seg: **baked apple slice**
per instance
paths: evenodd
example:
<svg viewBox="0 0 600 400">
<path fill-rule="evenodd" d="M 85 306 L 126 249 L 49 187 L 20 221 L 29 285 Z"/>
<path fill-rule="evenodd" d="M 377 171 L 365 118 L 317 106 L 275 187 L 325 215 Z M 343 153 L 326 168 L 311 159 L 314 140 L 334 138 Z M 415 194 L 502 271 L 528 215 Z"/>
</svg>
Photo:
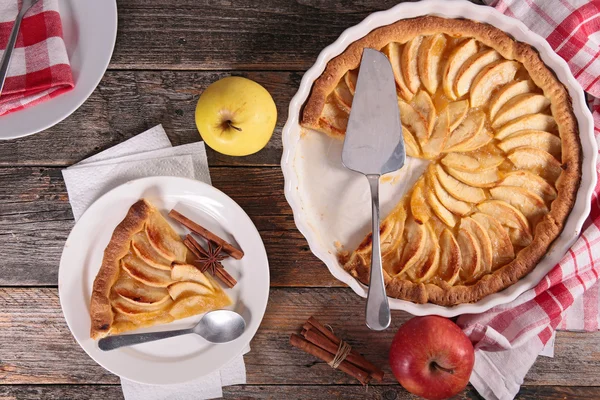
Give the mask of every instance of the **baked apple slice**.
<svg viewBox="0 0 600 400">
<path fill-rule="evenodd" d="M 454 90 L 455 80 L 459 70 L 467 60 L 478 52 L 477 42 L 473 39 L 466 39 L 455 47 L 450 54 L 446 63 L 443 74 L 443 89 L 446 96 L 452 100 L 456 100 L 457 96 Z"/>
<path fill-rule="evenodd" d="M 381 51 L 389 58 L 392 68 L 397 88 L 398 93 L 403 100 L 409 101 L 413 98 L 414 94 L 408 87 L 403 76 L 401 66 L 401 56 L 402 52 L 401 45 L 396 42 L 392 42 L 385 46 Z"/>
<path fill-rule="evenodd" d="M 440 162 L 445 166 L 448 167 L 463 171 L 477 171 L 480 167 L 480 162 L 475 158 L 469 155 L 458 153 L 449 153 L 442 158 Z"/>
<path fill-rule="evenodd" d="M 334 90 L 333 95 L 336 104 L 339 108 L 347 113 L 350 113 L 351 105 L 352 107 L 353 96 L 344 80 L 340 80 L 340 81 Z"/>
<path fill-rule="evenodd" d="M 328 101 L 325 103 L 322 114 L 318 122 L 319 128 L 333 136 L 338 137 L 343 137 L 347 127 L 349 115 L 348 113 L 341 109 L 334 103 Z"/>
<path fill-rule="evenodd" d="M 538 219 L 549 212 L 542 198 L 537 195 L 533 192 L 525 188 L 512 186 L 500 186 L 490 189 L 490 193 L 493 199 L 501 200 L 515 207 L 530 221 L 533 227 L 537 223 Z"/>
<path fill-rule="evenodd" d="M 418 56 L 419 48 L 423 40 L 423 36 L 418 36 L 405 43 L 401 56 L 401 67 L 404 79 L 410 91 L 416 93 L 419 89 L 421 85 L 418 70 Z"/>
<path fill-rule="evenodd" d="M 462 228 L 458 230 L 457 241 L 460 250 L 462 261 L 461 270 L 460 268 L 459 276 L 462 281 L 469 283 L 478 276 L 481 264 L 481 251 L 477 242 L 477 240 L 470 232 Z"/>
<path fill-rule="evenodd" d="M 493 135 L 484 127 L 477 135 L 470 140 L 461 145 L 461 151 L 467 152 L 471 152 L 485 146 L 492 141 Z"/>
<path fill-rule="evenodd" d="M 403 137 L 405 145 L 405 150 L 407 155 L 413 157 L 419 157 L 421 153 L 420 151 L 420 147 L 415 138 L 414 135 L 407 126 L 403 125 L 402 128 Z"/>
<path fill-rule="evenodd" d="M 430 137 L 432 133 L 436 120 L 437 114 L 436 109 L 429 94 L 426 91 L 420 90 L 413 98 L 410 104 L 412 105 L 415 110 L 419 113 L 424 120 L 425 120 L 428 134 L 428 137 Z"/>
<path fill-rule="evenodd" d="M 447 168 L 448 173 L 453 177 L 462 182 L 470 186 L 477 187 L 481 187 L 481 188 L 494 186 L 500 179 L 499 175 L 498 170 L 493 168 L 475 172 L 468 172 L 451 168 Z"/>
<path fill-rule="evenodd" d="M 498 111 L 492 123 L 492 128 L 497 129 L 509 122 L 525 115 L 539 113 L 547 109 L 550 105 L 550 100 L 542 94 L 525 93 L 514 97 L 505 103 Z"/>
<path fill-rule="evenodd" d="M 515 256 L 514 249 L 507 231 L 500 223 L 498 220 L 487 214 L 479 212 L 471 215 L 471 218 L 480 224 L 480 225 L 488 235 L 490 239 L 492 249 L 494 250 L 492 258 L 492 270 L 495 270 L 500 267 L 513 260 Z"/>
<path fill-rule="evenodd" d="M 428 203 L 432 210 L 437 215 L 440 220 L 450 227 L 454 227 L 456 224 L 456 218 L 453 213 L 448 210 L 440 201 L 434 192 L 429 188 L 428 189 L 425 195 Z"/>
<path fill-rule="evenodd" d="M 533 239 L 527 218 L 517 209 L 504 201 L 494 200 L 489 200 L 477 205 L 477 207 L 480 211 L 493 217 L 509 229 L 509 236 L 514 246 L 526 247 L 531 243 Z"/>
<path fill-rule="evenodd" d="M 194 295 L 210 295 L 212 292 L 212 290 L 206 286 L 200 283 L 188 281 L 183 282 L 177 282 L 172 284 L 167 288 L 170 296 L 173 300 L 177 300 L 181 298 L 188 297 Z"/>
<path fill-rule="evenodd" d="M 504 139 L 517 132 L 527 130 L 538 130 L 556 133 L 556 129 L 557 127 L 556 122 L 552 116 L 540 113 L 536 113 L 523 116 L 512 121 L 506 124 L 500 129 L 496 131 L 495 138 L 500 140 Z"/>
<path fill-rule="evenodd" d="M 497 155 L 486 153 L 484 157 L 477 157 L 477 153 L 470 153 L 471 155 L 456 153 L 450 153 L 440 160 L 444 166 L 458 170 L 468 172 L 481 172 L 485 170 L 497 167 L 505 161 L 504 157 Z"/>
<path fill-rule="evenodd" d="M 344 80 L 348 88 L 352 95 L 356 94 L 355 93 L 357 80 L 358 78 L 358 70 L 357 69 L 353 70 L 348 70 L 344 76 Z"/>
<path fill-rule="evenodd" d="M 112 289 L 113 292 L 125 300 L 141 307 L 147 307 L 151 308 L 155 306 L 159 307 L 167 302 L 170 298 L 167 290 L 163 287 L 151 287 L 143 284 L 132 278 L 127 274 L 121 274 Z"/>
<path fill-rule="evenodd" d="M 447 105 L 448 109 L 449 117 L 449 124 L 450 132 L 454 130 L 463 122 L 467 115 L 469 109 L 469 105 L 468 100 L 457 101 L 451 102 Z"/>
<path fill-rule="evenodd" d="M 159 318 L 171 304 L 173 303 L 169 296 L 164 303 L 158 306 L 149 306 L 133 302 L 128 299 L 118 296 L 111 300 L 113 308 L 118 312 L 127 316 L 132 317 L 133 320 L 153 320 Z"/>
<path fill-rule="evenodd" d="M 410 206 L 411 212 L 414 218 L 417 223 L 422 224 L 428 221 L 431 215 L 431 211 L 429 207 L 426 202 L 425 193 L 425 189 L 424 180 L 422 176 L 415 185 L 412 193 L 410 199 Z"/>
<path fill-rule="evenodd" d="M 561 152 L 561 141 L 559 137 L 548 132 L 535 130 L 525 130 L 514 134 L 503 140 L 498 145 L 498 147 L 507 153 L 518 147 L 529 146 L 535 147 L 549 153 L 556 158 L 560 158 Z"/>
<path fill-rule="evenodd" d="M 478 52 L 465 61 L 457 73 L 454 90 L 456 94 L 459 98 L 468 93 L 475 78 L 485 67 L 501 58 L 499 53 L 492 49 L 489 49 Z"/>
<path fill-rule="evenodd" d="M 507 158 L 519 169 L 532 171 L 553 184 L 556 181 L 562 172 L 561 163 L 549 153 L 543 150 L 529 146 L 522 147 L 519 147 L 509 152 Z"/>
<path fill-rule="evenodd" d="M 426 224 L 426 234 L 428 238 L 426 242 L 425 256 L 422 262 L 418 263 L 406 271 L 413 281 L 418 283 L 426 281 L 435 275 L 439 266 L 440 248 L 437 238 L 433 230 L 429 224 Z"/>
<path fill-rule="evenodd" d="M 461 152 L 467 143 L 478 135 L 484 127 L 485 121 L 485 114 L 478 110 L 472 110 L 458 127 L 452 131 L 445 147 L 444 152 Z"/>
<path fill-rule="evenodd" d="M 478 276 L 491 272 L 492 268 L 493 250 L 490 238 L 487 232 L 477 221 L 470 217 L 461 219 L 461 228 L 470 232 L 477 241 L 481 254 L 480 262 L 481 262 L 480 268 L 478 272 Z"/>
<path fill-rule="evenodd" d="M 558 196 L 555 188 L 542 178 L 537 175 L 525 170 L 520 170 L 511 172 L 505 175 L 501 182 L 499 182 L 498 186 L 516 186 L 531 190 L 534 193 L 548 203 L 554 200 Z"/>
<path fill-rule="evenodd" d="M 172 283 L 170 272 L 152 267 L 136 256 L 128 253 L 121 261 L 121 267 L 134 279 L 149 286 L 156 287 L 166 287 Z"/>
<path fill-rule="evenodd" d="M 461 252 L 458 244 L 451 231 L 447 229 L 445 229 L 440 236 L 439 245 L 440 243 L 440 259 L 438 271 L 440 278 L 452 286 L 458 279 L 462 263 Z"/>
<path fill-rule="evenodd" d="M 491 97 L 489 101 L 488 111 L 490 120 L 494 119 L 497 113 L 504 104 L 516 96 L 528 93 L 533 93 L 536 89 L 536 87 L 531 80 L 524 80 L 522 81 L 516 81 L 508 83 L 494 93 Z"/>
<path fill-rule="evenodd" d="M 174 263 L 171 272 L 171 277 L 173 281 L 189 281 L 199 283 L 205 286 L 210 289 L 214 288 L 212 284 L 205 274 L 196 267 L 190 264 Z"/>
<path fill-rule="evenodd" d="M 432 187 L 437 197 L 444 207 L 448 209 L 452 213 L 462 216 L 469 214 L 471 211 L 472 207 L 470 204 L 457 199 L 449 194 L 446 190 L 440 183 L 437 176 L 432 168 L 428 168 L 427 175 L 430 187 Z"/>
<path fill-rule="evenodd" d="M 469 186 L 449 175 L 440 165 L 436 165 L 435 170 L 437 176 L 442 186 L 447 190 L 449 194 L 460 200 L 471 203 L 478 203 L 486 199 L 483 189 Z"/>
<path fill-rule="evenodd" d="M 433 159 L 439 155 L 445 146 L 449 136 L 450 131 L 449 128 L 449 120 L 448 111 L 446 107 L 441 113 L 438 119 L 432 134 L 428 140 L 422 146 L 423 154 L 425 158 Z"/>
<path fill-rule="evenodd" d="M 425 254 L 426 244 L 428 237 L 425 225 L 417 223 L 411 216 L 407 220 L 405 228 L 405 244 L 402 255 L 401 262 L 396 266 L 397 270 L 395 272 L 396 274 L 400 274 L 409 269 L 414 267 L 422 259 Z"/>
<path fill-rule="evenodd" d="M 418 71 L 421 82 L 427 91 L 433 95 L 436 91 L 442 80 L 441 73 L 441 61 L 446 46 L 447 40 L 444 34 L 427 35 L 419 46 L 418 57 Z"/>
<path fill-rule="evenodd" d="M 427 123 L 421 114 L 417 112 L 413 106 L 399 99 L 398 103 L 402 124 L 408 127 L 415 136 L 419 144 L 423 145 L 422 144 L 426 142 L 429 136 L 427 125 Z"/>
<path fill-rule="evenodd" d="M 146 263 L 155 268 L 170 271 L 172 261 L 165 258 L 156 251 L 150 242 L 145 232 L 141 231 L 134 235 L 131 242 L 131 248 L 136 255 Z"/>
<path fill-rule="evenodd" d="M 512 81 L 519 68 L 519 63 L 508 60 L 498 60 L 485 67 L 474 79 L 470 89 L 470 101 L 471 107 L 480 107 L 488 102 L 492 93 L 499 87 Z"/>
</svg>

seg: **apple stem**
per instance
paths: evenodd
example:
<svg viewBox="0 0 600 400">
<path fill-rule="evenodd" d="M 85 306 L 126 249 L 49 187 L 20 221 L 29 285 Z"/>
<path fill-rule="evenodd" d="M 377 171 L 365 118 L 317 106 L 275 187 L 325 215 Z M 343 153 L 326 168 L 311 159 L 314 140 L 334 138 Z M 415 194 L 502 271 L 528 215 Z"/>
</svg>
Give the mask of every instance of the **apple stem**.
<svg viewBox="0 0 600 400">
<path fill-rule="evenodd" d="M 233 125 L 231 120 L 227 120 L 226 122 L 228 126 L 229 127 L 234 129 L 240 132 L 242 131 L 242 129 L 234 125 Z"/>
<path fill-rule="evenodd" d="M 443 367 L 434 361 L 434 362 L 431 363 L 431 367 L 432 369 L 436 369 L 436 368 L 442 371 L 446 372 L 450 374 L 453 374 L 454 372 L 454 370 L 447 368 Z"/>
</svg>

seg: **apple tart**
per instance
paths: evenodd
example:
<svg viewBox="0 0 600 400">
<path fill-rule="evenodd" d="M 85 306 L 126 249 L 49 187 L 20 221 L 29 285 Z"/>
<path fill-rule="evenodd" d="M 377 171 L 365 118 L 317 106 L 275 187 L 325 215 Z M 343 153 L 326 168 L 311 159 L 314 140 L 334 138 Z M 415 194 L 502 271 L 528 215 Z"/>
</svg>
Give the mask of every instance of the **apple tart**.
<svg viewBox="0 0 600 400">
<path fill-rule="evenodd" d="M 94 281 L 90 308 L 91 322 L 91 337 L 95 339 L 140 328 L 166 323 L 230 305 L 231 300 L 214 279 L 191 264 L 192 258 L 181 239 L 158 210 L 147 201 L 143 199 L 132 205 L 123 221 L 117 226 L 105 251 L 101 267 Z"/>
<path fill-rule="evenodd" d="M 533 48 L 512 38 L 493 26 L 468 20 L 425 16 L 378 28 L 352 44 L 340 55 L 330 61 L 322 75 L 315 82 L 301 115 L 301 125 L 343 139 L 350 111 L 363 48 L 372 48 L 382 51 L 390 60 L 395 78 L 407 155 L 431 161 L 426 171 L 382 223 L 380 232 L 386 289 L 389 296 L 420 303 L 428 302 L 445 305 L 473 302 L 509 286 L 531 271 L 561 231 L 574 203 L 581 176 L 581 153 L 577 124 L 567 91 Z M 371 239 L 369 234 L 354 251 L 340 253 L 339 257 L 346 270 L 366 285 L 369 279 Z"/>
</svg>

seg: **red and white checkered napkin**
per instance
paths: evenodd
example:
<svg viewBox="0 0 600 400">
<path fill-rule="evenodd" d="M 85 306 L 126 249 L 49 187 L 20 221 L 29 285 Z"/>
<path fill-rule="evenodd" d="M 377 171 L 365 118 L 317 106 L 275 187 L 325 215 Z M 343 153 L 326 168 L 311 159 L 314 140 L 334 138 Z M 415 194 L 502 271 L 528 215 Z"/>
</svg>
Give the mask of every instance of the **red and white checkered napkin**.
<svg viewBox="0 0 600 400">
<path fill-rule="evenodd" d="M 470 382 L 485 399 L 512 399 L 518 392 L 524 377 L 540 353 L 553 345 L 553 336 L 556 329 L 591 331 L 600 330 L 600 203 L 598 199 L 600 188 L 600 180 L 593 194 L 590 216 L 584 225 L 582 235 L 560 262 L 535 288 L 524 293 L 511 303 L 496 307 L 481 315 L 463 315 L 457 321 L 476 346 L 476 361 Z M 523 21 L 531 29 L 547 39 L 556 52 L 567 61 L 573 74 L 592 98 L 590 104 L 593 111 L 596 141 L 600 142 L 600 2 L 575 0 L 485 0 L 505 14 Z M 600 173 L 600 163 L 595 169 Z"/>
<path fill-rule="evenodd" d="M 0 116 L 7 113 L 17 111 L 57 96 L 70 90 L 74 87 L 74 83 L 67 53 L 63 38 L 61 19 L 58 10 L 58 0 L 42 0 L 29 10 L 22 22 L 8 72 L 3 91 L 0 95 Z M 0 0 L 0 59 L 4 52 L 19 9 L 21 1 L 15 0 Z"/>
</svg>

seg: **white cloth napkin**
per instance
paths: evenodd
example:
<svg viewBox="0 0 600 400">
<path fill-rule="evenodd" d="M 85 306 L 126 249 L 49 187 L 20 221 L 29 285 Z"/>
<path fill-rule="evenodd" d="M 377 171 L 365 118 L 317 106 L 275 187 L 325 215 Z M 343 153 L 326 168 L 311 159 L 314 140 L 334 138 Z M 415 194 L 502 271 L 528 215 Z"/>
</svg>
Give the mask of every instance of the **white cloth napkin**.
<svg viewBox="0 0 600 400">
<path fill-rule="evenodd" d="M 199 379 L 182 384 L 164 385 L 151 385 L 141 384 L 121 378 L 122 388 L 125 400 L 195 400 L 221 398 L 223 395 L 222 387 L 246 383 L 246 372 L 243 357 L 250 349 L 249 346 L 241 355 L 226 365 L 221 369 Z"/>
<path fill-rule="evenodd" d="M 175 176 L 192 178 L 211 184 L 204 142 L 198 142 L 173 148 L 162 126 L 158 125 L 122 143 L 86 159 L 62 171 L 74 216 L 76 221 L 92 203 L 108 191 L 130 180 L 151 176 Z M 244 352 L 220 370 L 191 382 L 173 385 L 151 385 L 141 384 L 122 378 L 121 382 L 125 400 L 197 400 L 223 397 L 222 387 L 226 386 L 246 383 L 246 374 L 243 356 L 251 349 L 247 347 Z"/>
</svg>

